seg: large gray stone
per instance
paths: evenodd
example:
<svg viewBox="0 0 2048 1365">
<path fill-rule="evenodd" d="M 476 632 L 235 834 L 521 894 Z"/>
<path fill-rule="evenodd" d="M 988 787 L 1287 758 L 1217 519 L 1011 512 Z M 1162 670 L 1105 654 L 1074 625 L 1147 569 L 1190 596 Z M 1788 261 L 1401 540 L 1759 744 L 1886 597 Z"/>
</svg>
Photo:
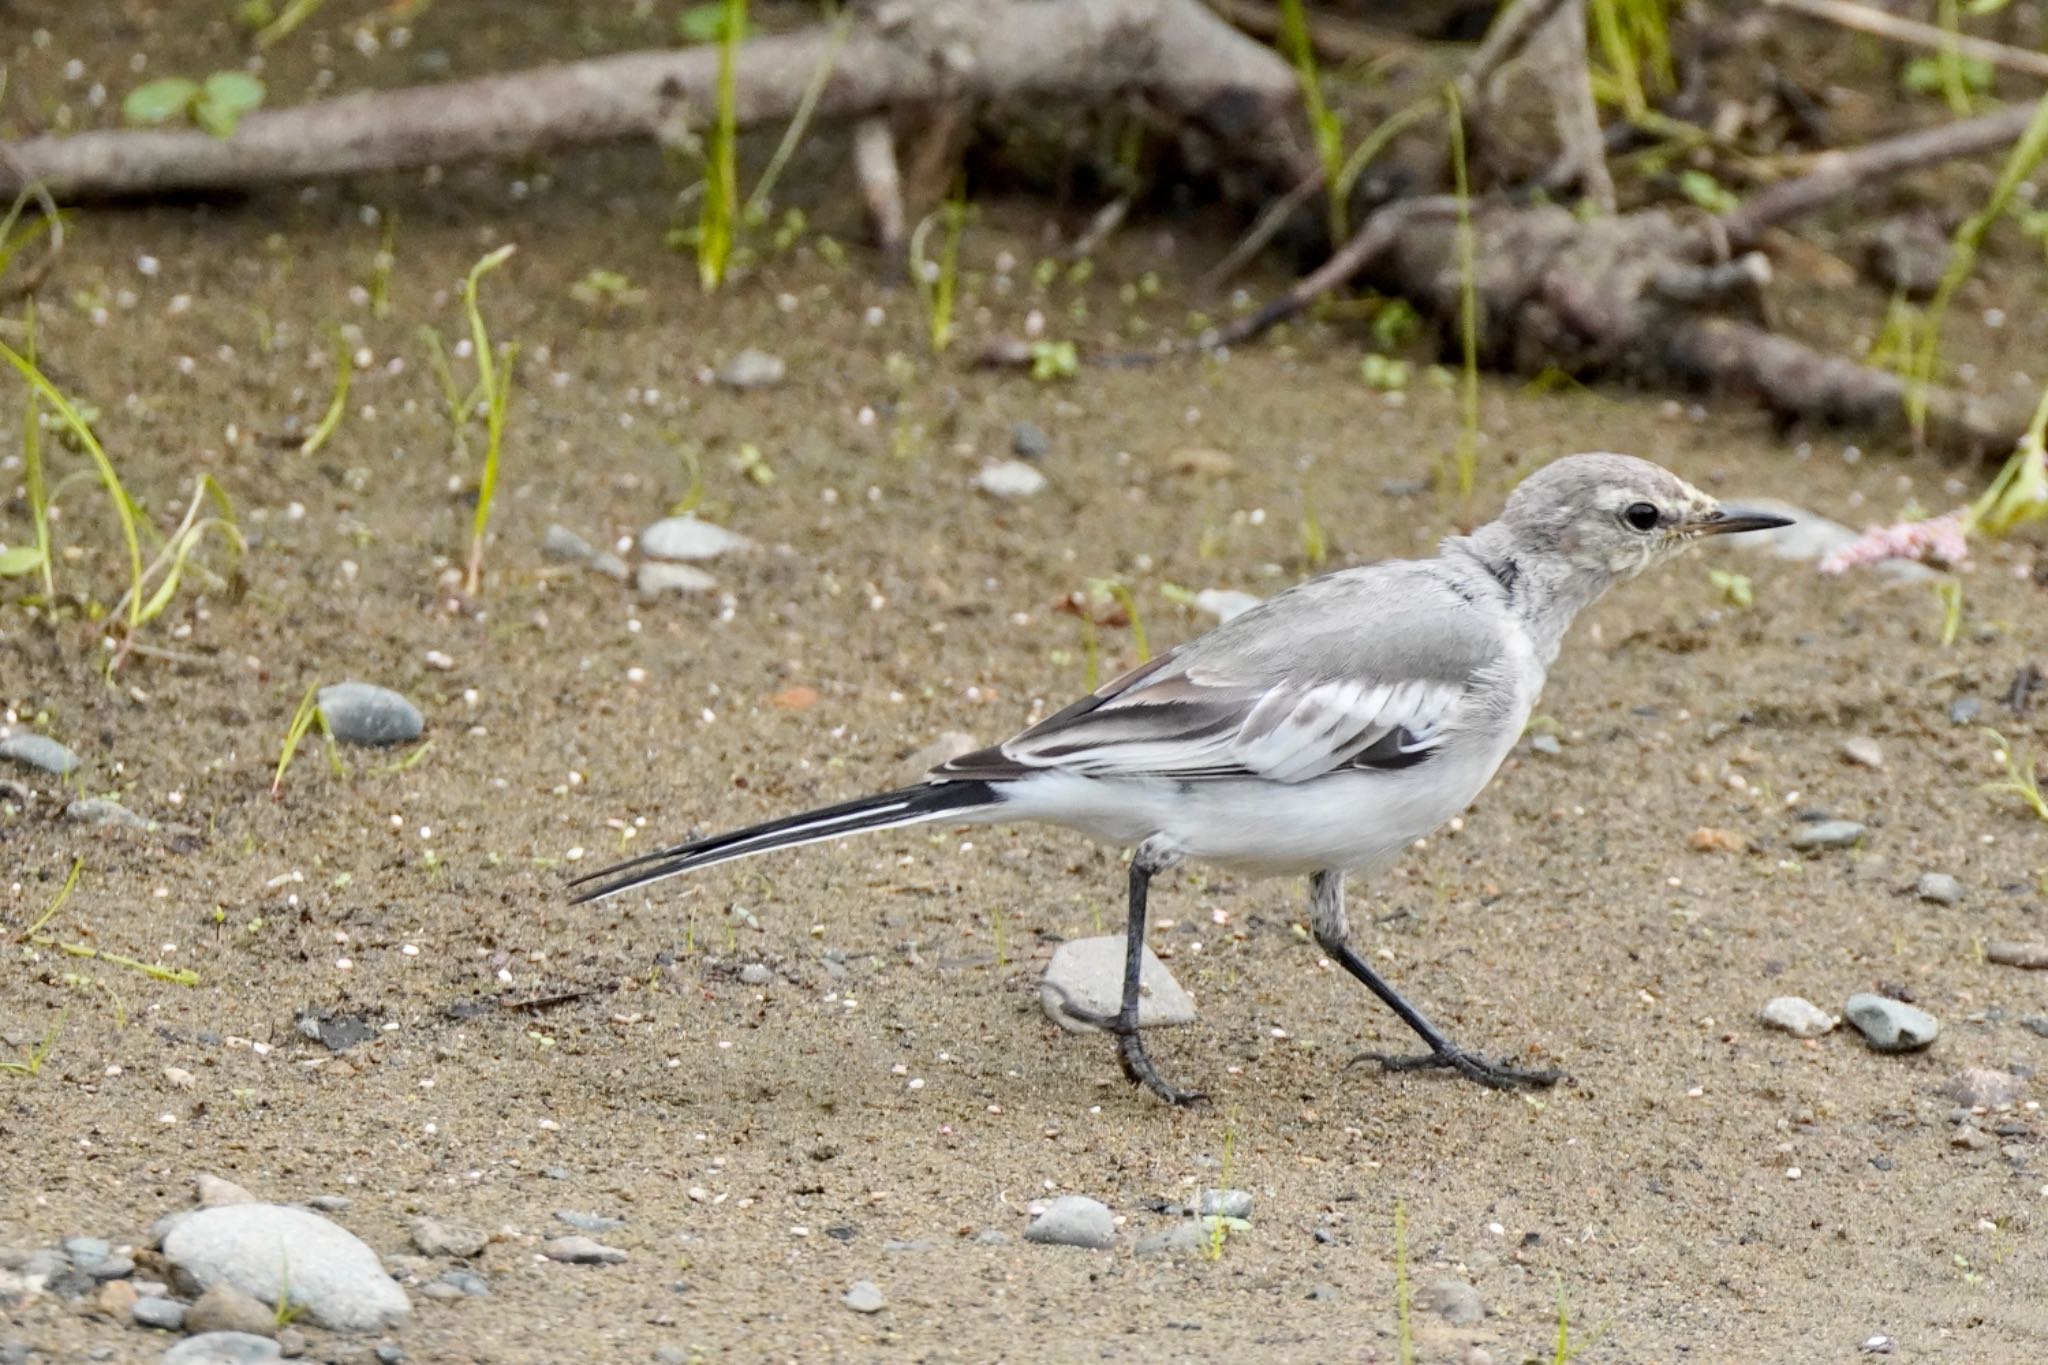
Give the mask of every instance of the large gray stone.
<svg viewBox="0 0 2048 1365">
<path fill-rule="evenodd" d="M 1066 1014 L 1062 990 L 1075 1007 L 1103 1014 L 1115 1014 L 1121 1004 L 1126 940 L 1120 934 L 1068 941 L 1057 948 L 1041 980 L 1040 995 L 1043 1008 L 1054 1022 L 1071 1032 L 1097 1032 L 1096 1026 Z M 1148 946 L 1144 949 L 1140 977 L 1139 1027 L 1190 1024 L 1195 1018 L 1194 1002 Z"/>
<path fill-rule="evenodd" d="M 0 758 L 59 776 L 68 776 L 78 768 L 80 761 L 73 751 L 54 740 L 33 733 L 17 732 L 0 737 Z"/>
<path fill-rule="evenodd" d="M 316 699 L 329 731 L 338 742 L 381 747 L 418 739 L 424 728 L 424 717 L 412 703 L 395 691 L 375 685 L 351 681 L 322 687 Z"/>
<path fill-rule="evenodd" d="M 358 1238 L 324 1217 L 302 1208 L 268 1204 L 236 1204 L 197 1211 L 171 1228 L 162 1245 L 165 1258 L 177 1275 L 204 1288 L 224 1282 L 274 1307 L 284 1296 L 314 1324 L 345 1332 L 381 1331 L 404 1321 L 412 1309 L 407 1296 L 385 1271 L 376 1253 Z"/>
<path fill-rule="evenodd" d="M 1909 1052 L 1929 1047 L 1939 1033 L 1939 1025 L 1934 1016 L 1909 1004 L 1891 998 L 1868 993 L 1860 993 L 1850 997 L 1845 1004 L 1844 1015 L 1874 1049 L 1887 1052 Z"/>
<path fill-rule="evenodd" d="M 1092 1249 L 1107 1249 L 1115 1243 L 1114 1216 L 1108 1208 L 1097 1200 L 1083 1196 L 1069 1195 L 1052 1200 L 1024 1233 L 1025 1240 L 1043 1244 L 1075 1246 Z"/>
</svg>

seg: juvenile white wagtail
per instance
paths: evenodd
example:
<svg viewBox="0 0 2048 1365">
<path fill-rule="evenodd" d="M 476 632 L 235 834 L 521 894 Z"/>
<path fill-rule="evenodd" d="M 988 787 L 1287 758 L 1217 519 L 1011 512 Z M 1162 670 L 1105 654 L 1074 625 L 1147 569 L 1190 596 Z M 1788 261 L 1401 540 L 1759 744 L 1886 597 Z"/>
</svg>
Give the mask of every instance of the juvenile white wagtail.
<svg viewBox="0 0 2048 1365">
<path fill-rule="evenodd" d="M 1572 619 L 1616 582 L 1672 556 L 1700 537 L 1779 527 L 1786 518 L 1724 511 L 1716 500 L 1652 463 L 1618 454 L 1582 454 L 1558 460 L 1521 481 L 1497 521 L 1443 541 L 1434 559 L 1386 561 L 1311 578 L 1127 673 L 1006 742 L 939 765 L 919 784 L 648 853 L 578 880 L 585 902 L 730 860 L 861 832 L 927 822 L 1048 822 L 1135 849 L 1129 871 L 1126 961 L 1120 1010 L 1113 1016 L 1067 1011 L 1116 1034 L 1125 1075 L 1175 1105 L 1202 1097 L 1167 1084 L 1149 1060 L 1137 1026 L 1149 879 L 1188 858 L 1258 875 L 1309 874 L 1313 935 L 1324 952 L 1381 998 L 1429 1047 L 1426 1055 L 1374 1058 L 1390 1069 L 1447 1068 L 1492 1087 L 1551 1085 L 1560 1073 L 1511 1069 L 1459 1048 L 1364 961 L 1348 943 L 1344 874 L 1374 870 L 1463 810 L 1489 782 L 1521 734 Z"/>
</svg>

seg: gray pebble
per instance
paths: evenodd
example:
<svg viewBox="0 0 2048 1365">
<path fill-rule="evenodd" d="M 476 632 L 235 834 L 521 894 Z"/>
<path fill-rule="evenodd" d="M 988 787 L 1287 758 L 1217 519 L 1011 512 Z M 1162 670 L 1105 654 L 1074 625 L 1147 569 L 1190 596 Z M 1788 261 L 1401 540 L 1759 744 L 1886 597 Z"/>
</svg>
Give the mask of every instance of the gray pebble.
<svg viewBox="0 0 2048 1365">
<path fill-rule="evenodd" d="M 1010 1239 L 1008 1234 L 998 1229 L 984 1229 L 978 1233 L 974 1239 L 976 1244 L 988 1246 L 1004 1246 L 1008 1244 Z"/>
<path fill-rule="evenodd" d="M 1210 1189 L 1202 1192 L 1197 1207 L 1198 1213 L 1203 1216 L 1219 1216 L 1236 1219 L 1250 1219 L 1253 1208 L 1253 1196 L 1247 1191 L 1232 1189 Z"/>
<path fill-rule="evenodd" d="M 862 1280 L 854 1283 L 843 1296 L 842 1302 L 853 1311 L 865 1314 L 879 1313 L 887 1305 L 883 1294 L 872 1281 Z"/>
<path fill-rule="evenodd" d="M 609 551 L 600 551 L 588 563 L 593 570 L 619 582 L 629 581 L 633 576 L 632 568 L 619 556 Z"/>
<path fill-rule="evenodd" d="M 714 523 L 702 521 L 693 514 L 666 518 L 647 527 L 638 538 L 638 545 L 643 554 L 654 558 L 673 561 L 704 560 L 753 548 L 753 542 L 745 536 Z"/>
<path fill-rule="evenodd" d="M 346 1196 L 330 1194 L 322 1194 L 309 1197 L 304 1201 L 308 1207 L 324 1213 L 335 1213 L 347 1210 L 352 1205 L 352 1200 Z"/>
<path fill-rule="evenodd" d="M 464 1296 L 473 1297 L 489 1297 L 491 1292 L 487 1278 L 473 1271 L 461 1268 L 452 1268 L 443 1272 L 436 1283 L 451 1287 Z"/>
<path fill-rule="evenodd" d="M 136 1324 L 167 1331 L 178 1332 L 183 1330 L 187 1310 L 184 1304 L 166 1297 L 149 1296 L 138 1299 L 130 1310 Z"/>
<path fill-rule="evenodd" d="M 412 1244 L 423 1256 L 467 1259 L 481 1254 L 489 1243 L 488 1234 L 480 1229 L 423 1217 L 414 1221 L 410 1229 Z"/>
<path fill-rule="evenodd" d="M 0 738 L 0 758 L 62 777 L 70 775 L 78 769 L 80 761 L 75 753 L 59 742 L 34 733 L 18 732 Z"/>
<path fill-rule="evenodd" d="M 379 686 L 352 681 L 327 686 L 319 690 L 317 701 L 330 732 L 339 742 L 371 746 L 383 746 L 408 742 L 421 736 L 425 719 L 412 703 L 396 692 Z"/>
<path fill-rule="evenodd" d="M 1051 451 L 1051 440 L 1041 427 L 1025 419 L 1014 424 L 1011 433 L 1011 445 L 1013 453 L 1021 459 L 1030 460 L 1041 459 Z"/>
<path fill-rule="evenodd" d="M 775 979 L 775 974 L 771 969 L 761 963 L 748 963 L 740 969 L 739 978 L 743 984 L 759 987 L 771 984 Z"/>
<path fill-rule="evenodd" d="M 1470 1327 L 1481 1323 L 1486 1313 L 1477 1289 L 1463 1280 L 1452 1277 L 1444 1277 L 1432 1281 L 1423 1287 L 1417 1298 L 1418 1303 L 1428 1311 L 1433 1312 L 1452 1327 Z"/>
<path fill-rule="evenodd" d="M 117 828 L 141 831 L 149 830 L 152 822 L 132 812 L 115 800 L 103 798 L 81 798 L 69 802 L 64 810 L 66 818 L 78 823 L 105 828 Z"/>
<path fill-rule="evenodd" d="M 1561 755 L 1561 743 L 1555 735 L 1546 733 L 1538 733 L 1530 737 L 1529 746 L 1533 752 L 1553 757 Z"/>
<path fill-rule="evenodd" d="M 1114 1218 L 1110 1210 L 1097 1200 L 1083 1196 L 1069 1195 L 1052 1200 L 1029 1226 L 1024 1235 L 1027 1241 L 1044 1244 L 1075 1246 L 1093 1249 L 1106 1249 L 1113 1245 L 1115 1238 Z"/>
<path fill-rule="evenodd" d="M 1953 905 L 1960 901 L 1963 893 L 1960 882 L 1954 876 L 1944 873 L 1930 872 L 1922 875 L 1916 883 L 1916 893 L 1921 899 L 1938 904 Z"/>
<path fill-rule="evenodd" d="M 112 1244 L 104 1239 L 80 1236 L 64 1238 L 59 1245 L 72 1264 L 90 1272 L 112 1254 Z"/>
<path fill-rule="evenodd" d="M 542 544 L 542 553 L 549 558 L 578 563 L 589 563 L 597 553 L 593 547 L 574 531 L 558 524 L 551 524 L 546 530 Z"/>
<path fill-rule="evenodd" d="M 1951 723 L 1957 725 L 1967 725 L 1976 721 L 1981 712 L 1982 706 L 1981 699 L 1972 696 L 1958 698 L 1951 702 L 1946 712 Z"/>
<path fill-rule="evenodd" d="M 1097 1026 L 1070 1016 L 1063 1007 L 1068 997 L 1080 1009 L 1111 1015 L 1120 1007 L 1124 969 L 1125 939 L 1120 934 L 1064 942 L 1054 953 L 1041 979 L 1040 1000 L 1049 1018 L 1070 1032 L 1094 1032 Z M 1148 946 L 1141 961 L 1139 1019 L 1140 1028 L 1191 1023 L 1196 1018 L 1193 1001 Z"/>
<path fill-rule="evenodd" d="M 136 1262 L 126 1255 L 111 1255 L 93 1265 L 86 1267 L 81 1267 L 95 1279 L 103 1281 L 127 1278 L 133 1274 L 136 1268 Z"/>
<path fill-rule="evenodd" d="M 1796 996 L 1782 996 L 1771 999 L 1759 1013 L 1763 1022 L 1800 1038 L 1812 1038 L 1821 1036 L 1833 1030 L 1840 1023 L 1837 1018 L 1806 999 Z"/>
<path fill-rule="evenodd" d="M 1796 851 L 1819 851 L 1851 848 L 1862 842 L 1868 831 L 1862 823 L 1845 820 L 1823 820 L 1804 825 L 1790 837 L 1790 846 Z"/>
<path fill-rule="evenodd" d="M 547 1240 L 540 1248 L 542 1254 L 552 1260 L 565 1263 L 598 1265 L 623 1263 L 629 1259 L 628 1252 L 602 1244 L 587 1236 L 570 1235 Z"/>
<path fill-rule="evenodd" d="M 716 580 L 703 570 L 684 564 L 661 561 L 646 561 L 639 566 L 635 580 L 637 590 L 643 597 L 654 597 L 669 593 L 696 593 L 714 590 L 717 585 Z"/>
<path fill-rule="evenodd" d="M 730 387 L 744 390 L 767 387 L 781 383 L 787 375 L 787 367 L 781 357 L 750 347 L 734 355 L 716 369 L 717 381 Z"/>
<path fill-rule="evenodd" d="M 555 1218 L 585 1233 L 600 1234 L 615 1231 L 626 1226 L 626 1219 L 573 1210 L 559 1209 L 554 1212 Z"/>
<path fill-rule="evenodd" d="M 278 1342 L 266 1337 L 237 1332 L 212 1332 L 189 1337 L 166 1350 L 160 1359 L 162 1365 L 263 1365 L 284 1359 Z"/>
<path fill-rule="evenodd" d="M 1930 1014 L 1913 1006 L 1891 998 L 1868 993 L 1860 993 L 1849 998 L 1845 1005 L 1844 1015 L 1876 1051 L 1905 1052 L 1918 1050 L 1931 1045 L 1939 1031 L 1938 1021 Z"/>
<path fill-rule="evenodd" d="M 1338 1297 L 1338 1290 L 1333 1286 L 1326 1283 L 1319 1283 L 1312 1286 L 1305 1297 L 1312 1301 L 1330 1301 Z"/>
<path fill-rule="evenodd" d="M 1884 768 L 1884 757 L 1881 747 L 1872 739 L 1860 736 L 1845 741 L 1841 747 L 1842 756 L 1848 762 L 1875 770 Z"/>
</svg>

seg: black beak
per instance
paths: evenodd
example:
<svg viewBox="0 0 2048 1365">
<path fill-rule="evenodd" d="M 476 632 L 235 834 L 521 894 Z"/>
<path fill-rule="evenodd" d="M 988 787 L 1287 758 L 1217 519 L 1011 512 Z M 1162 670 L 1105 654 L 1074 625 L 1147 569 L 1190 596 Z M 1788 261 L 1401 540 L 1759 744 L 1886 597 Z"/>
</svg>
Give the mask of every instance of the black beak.
<svg viewBox="0 0 2048 1365">
<path fill-rule="evenodd" d="M 1692 536 L 1714 536 L 1776 529 L 1794 524 L 1792 518 L 1750 511 L 1718 509 L 1714 512 L 1688 523 L 1685 529 Z"/>
</svg>

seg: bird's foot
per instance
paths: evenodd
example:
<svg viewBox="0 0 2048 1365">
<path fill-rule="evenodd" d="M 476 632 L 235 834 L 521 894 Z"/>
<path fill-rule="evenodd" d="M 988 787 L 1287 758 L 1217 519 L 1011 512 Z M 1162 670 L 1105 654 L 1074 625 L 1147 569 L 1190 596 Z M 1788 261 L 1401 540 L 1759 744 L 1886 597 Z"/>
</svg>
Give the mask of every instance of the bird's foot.
<svg viewBox="0 0 2048 1365">
<path fill-rule="evenodd" d="M 1427 1054 L 1399 1055 L 1371 1052 L 1359 1054 L 1349 1064 L 1367 1061 L 1377 1062 L 1383 1071 L 1398 1072 L 1441 1069 L 1454 1071 L 1465 1078 L 1493 1089 L 1501 1090 L 1550 1088 L 1563 1079 L 1564 1073 L 1557 1070 L 1531 1070 L 1510 1067 L 1455 1048 Z"/>
<path fill-rule="evenodd" d="M 1119 1061 L 1125 1076 L 1135 1085 L 1141 1086 L 1173 1106 L 1186 1106 L 1209 1098 L 1203 1092 L 1181 1090 L 1164 1081 L 1146 1053 L 1135 1018 L 1128 1019 L 1120 1012 L 1113 1013 L 1094 1010 L 1082 1004 L 1063 986 L 1056 982 L 1043 982 L 1060 996 L 1060 1012 L 1069 1018 L 1118 1037 Z"/>
<path fill-rule="evenodd" d="M 1119 1059 L 1125 1075 L 1133 1084 L 1141 1086 L 1171 1105 L 1182 1108 L 1208 1099 L 1204 1092 L 1180 1090 L 1164 1080 L 1149 1058 L 1134 1024 L 1126 1031 L 1118 1030 Z"/>
</svg>

